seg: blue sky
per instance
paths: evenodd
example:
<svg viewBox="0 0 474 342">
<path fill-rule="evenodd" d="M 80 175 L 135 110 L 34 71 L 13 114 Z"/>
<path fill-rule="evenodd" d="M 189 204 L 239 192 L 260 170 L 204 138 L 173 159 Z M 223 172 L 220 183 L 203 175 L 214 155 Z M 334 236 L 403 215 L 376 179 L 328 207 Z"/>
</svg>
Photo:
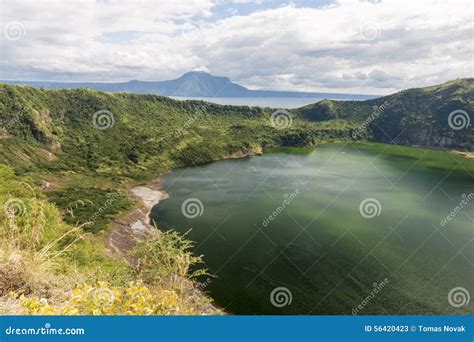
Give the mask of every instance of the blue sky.
<svg viewBox="0 0 474 342">
<path fill-rule="evenodd" d="M 245 16 L 257 11 L 273 9 L 291 4 L 299 8 L 315 8 L 324 6 L 330 4 L 331 1 L 325 0 L 302 0 L 290 1 L 276 0 L 246 1 L 244 0 L 240 2 L 225 0 L 220 1 L 215 1 L 215 7 L 211 10 L 215 15 L 212 20 L 218 20 L 234 16 L 234 15 Z"/>
<path fill-rule="evenodd" d="M 250 88 L 265 89 L 385 94 L 401 89 L 435 84 L 461 77 L 472 77 L 474 53 L 472 44 L 474 3 L 469 0 L 337 0 L 331 1 L 309 0 L 282 1 L 216 0 L 183 0 L 179 1 L 147 0 L 2 0 L 1 22 L 2 26 L 0 79 L 116 82 L 137 79 L 150 81 L 172 79 L 190 70 L 202 70 L 217 75 L 230 77 L 234 81 Z"/>
<path fill-rule="evenodd" d="M 298 8 L 316 8 L 328 5 L 332 2 L 328 0 L 301 0 L 295 1 L 273 0 L 259 0 L 255 1 L 249 0 L 234 1 L 225 0 L 215 1 L 213 6 L 210 11 L 213 15 L 209 16 L 199 13 L 190 19 L 196 22 L 202 21 L 214 23 L 224 19 L 231 18 L 237 16 L 247 16 L 255 12 L 268 10 L 291 5 Z M 116 31 L 114 32 L 107 33 L 98 38 L 102 43 L 124 44 L 140 36 L 142 33 L 135 31 Z M 190 18 L 175 19 L 174 22 L 181 25 L 186 23 Z"/>
<path fill-rule="evenodd" d="M 315 8 L 322 7 L 331 3 L 329 0 L 299 0 L 295 1 L 273 0 L 244 0 L 238 1 L 222 0 L 214 1 L 214 5 L 209 11 L 213 14 L 210 16 L 204 15 L 203 13 L 199 13 L 191 18 L 192 21 L 197 22 L 204 21 L 210 23 L 237 16 L 247 16 L 255 12 L 273 9 L 290 5 L 290 4 L 297 8 Z M 101 42 L 108 43 L 123 44 L 140 36 L 142 33 L 135 31 L 116 31 L 114 32 L 107 33 L 98 38 Z M 181 25 L 186 23 L 190 18 L 183 18 L 181 19 L 175 19 L 174 22 Z"/>
</svg>

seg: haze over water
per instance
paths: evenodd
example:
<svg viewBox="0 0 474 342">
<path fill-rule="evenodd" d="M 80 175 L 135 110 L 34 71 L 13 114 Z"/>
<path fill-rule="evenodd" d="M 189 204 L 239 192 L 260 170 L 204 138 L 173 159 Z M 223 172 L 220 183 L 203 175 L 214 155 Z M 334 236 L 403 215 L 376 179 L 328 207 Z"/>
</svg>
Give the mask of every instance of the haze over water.
<svg viewBox="0 0 474 342">
<path fill-rule="evenodd" d="M 248 106 L 255 106 L 275 108 L 294 109 L 310 104 L 317 103 L 325 98 L 280 97 L 206 97 L 172 97 L 178 100 L 201 100 L 213 103 L 225 105 Z M 337 100 L 356 100 L 356 98 L 352 98 L 348 97 L 348 98 Z"/>
<path fill-rule="evenodd" d="M 473 207 L 471 202 L 461 210 L 445 226 L 440 223 L 469 194 L 473 192 L 474 162 L 443 152 L 380 144 L 361 144 L 353 145 L 331 144 L 312 149 L 280 149 L 267 151 L 260 157 L 221 161 L 201 166 L 179 169 L 166 176 L 162 185 L 171 197 L 155 207 L 152 214 L 160 229 L 175 229 L 183 233 L 193 228 L 188 237 L 196 242 L 195 252 L 203 255 L 210 272 L 216 275 L 205 288 L 220 307 L 234 314 L 354 314 L 353 309 L 365 302 L 356 314 L 465 314 L 472 310 L 472 303 L 462 308 L 452 308 L 447 299 L 449 290 L 460 285 L 472 293 L 473 233 Z M 201 216 L 186 218 L 182 212 L 182 204 L 192 197 L 202 202 Z M 286 288 L 292 301 L 281 307 L 272 304 L 271 293 L 277 288 Z M 376 287 L 380 288 L 374 298 L 364 301 Z"/>
</svg>

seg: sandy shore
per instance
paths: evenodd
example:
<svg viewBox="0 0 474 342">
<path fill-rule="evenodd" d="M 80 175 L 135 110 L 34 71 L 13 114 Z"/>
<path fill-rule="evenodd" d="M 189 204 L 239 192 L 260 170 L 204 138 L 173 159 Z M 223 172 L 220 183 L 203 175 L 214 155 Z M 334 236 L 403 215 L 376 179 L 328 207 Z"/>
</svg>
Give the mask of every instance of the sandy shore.
<svg viewBox="0 0 474 342">
<path fill-rule="evenodd" d="M 145 238 L 152 230 L 157 229 L 152 225 L 150 217 L 152 208 L 161 201 L 170 197 L 165 191 L 160 190 L 160 182 L 158 181 L 147 185 L 136 186 L 130 189 L 131 196 L 137 199 L 139 203 L 137 207 L 125 213 L 114 220 L 107 241 L 107 249 L 113 255 L 125 258 L 130 261 L 128 253 L 136 244 L 141 239 Z"/>
<path fill-rule="evenodd" d="M 114 220 L 107 240 L 107 248 L 111 255 L 123 257 L 131 262 L 128 252 L 135 246 L 137 241 L 146 237 L 151 230 L 156 229 L 150 222 L 151 209 L 161 201 L 170 197 L 165 191 L 161 190 L 160 178 L 154 182 L 149 183 L 145 185 L 138 185 L 133 187 L 129 190 L 131 196 L 139 200 L 139 206 L 123 214 Z M 218 160 L 229 159 L 238 159 L 262 154 L 262 147 L 256 147 L 248 151 L 237 151 Z"/>
<path fill-rule="evenodd" d="M 133 195 L 141 200 L 146 208 L 150 211 L 151 214 L 151 209 L 157 204 L 161 201 L 170 197 L 165 191 L 161 190 L 155 190 L 149 187 L 145 186 L 137 186 L 133 188 L 132 187 L 131 191 Z"/>
<path fill-rule="evenodd" d="M 451 153 L 452 153 L 463 156 L 464 158 L 469 159 L 474 159 L 474 152 L 462 151 L 451 151 Z"/>
<path fill-rule="evenodd" d="M 120 217 L 114 220 L 113 225 L 107 240 L 107 248 L 110 254 L 114 256 L 124 258 L 130 262 L 134 262 L 130 256 L 129 252 L 136 244 L 140 240 L 146 238 L 152 230 L 158 229 L 152 225 L 150 216 L 152 208 L 159 203 L 170 197 L 167 193 L 160 189 L 160 181 L 151 184 L 135 186 L 130 189 L 130 195 L 139 200 L 139 206 L 125 213 Z M 189 297 L 205 297 L 205 294 L 194 281 L 188 279 L 182 283 L 186 285 L 186 289 L 189 293 Z M 221 310 L 211 304 L 202 307 L 201 310 L 209 314 L 223 314 Z"/>
</svg>

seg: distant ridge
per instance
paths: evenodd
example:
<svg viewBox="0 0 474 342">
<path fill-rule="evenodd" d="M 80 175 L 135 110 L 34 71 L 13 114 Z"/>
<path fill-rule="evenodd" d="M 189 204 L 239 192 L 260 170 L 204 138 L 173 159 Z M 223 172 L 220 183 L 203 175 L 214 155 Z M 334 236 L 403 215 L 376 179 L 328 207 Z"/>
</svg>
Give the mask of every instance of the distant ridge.
<svg viewBox="0 0 474 342">
<path fill-rule="evenodd" d="M 198 97 L 291 97 L 314 98 L 343 99 L 351 99 L 364 100 L 379 97 L 374 95 L 334 93 L 301 92 L 285 91 L 261 90 L 251 90 L 232 82 L 228 77 L 224 77 L 214 76 L 208 73 L 199 71 L 193 71 L 184 74 L 177 79 L 164 81 L 142 81 L 134 80 L 126 82 L 116 83 L 70 82 L 20 81 L 1 81 L 13 85 L 28 85 L 34 87 L 48 88 L 53 89 L 76 88 L 88 88 L 110 92 L 126 92 L 131 93 L 154 94 L 169 96 Z"/>
</svg>

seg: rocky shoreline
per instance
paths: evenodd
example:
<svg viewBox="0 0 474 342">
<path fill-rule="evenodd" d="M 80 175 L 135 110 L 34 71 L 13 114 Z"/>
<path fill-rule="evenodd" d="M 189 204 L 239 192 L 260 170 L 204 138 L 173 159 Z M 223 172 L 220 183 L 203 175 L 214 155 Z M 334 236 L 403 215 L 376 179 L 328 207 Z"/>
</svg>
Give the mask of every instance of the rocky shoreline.
<svg viewBox="0 0 474 342">
<path fill-rule="evenodd" d="M 151 212 L 153 207 L 170 196 L 163 190 L 161 190 L 161 177 L 157 181 L 144 185 L 133 186 L 129 191 L 132 197 L 138 199 L 140 204 L 132 210 L 126 212 L 122 215 L 114 220 L 107 241 L 107 249 L 110 255 L 116 257 L 123 258 L 132 264 L 133 260 L 129 253 L 135 246 L 137 242 L 150 236 L 152 231 L 159 229 L 151 223 Z M 203 298 L 207 296 L 199 284 L 189 279 L 184 282 L 187 285 L 185 290 L 189 292 L 189 296 L 197 298 Z M 212 315 L 220 315 L 224 312 L 212 304 L 202 306 L 201 310 L 207 314 Z"/>
<path fill-rule="evenodd" d="M 107 249 L 112 255 L 116 256 L 123 257 L 129 260 L 128 252 L 135 246 L 137 241 L 147 236 L 150 231 L 157 228 L 152 225 L 150 217 L 152 208 L 161 201 L 165 200 L 170 197 L 166 192 L 161 189 L 161 175 L 157 180 L 145 184 L 133 186 L 129 191 L 131 197 L 138 199 L 140 204 L 132 210 L 126 212 L 114 220 L 107 241 Z M 237 159 L 261 155 L 263 152 L 261 147 L 257 147 L 247 151 L 237 151 L 223 158 L 214 160 Z M 470 159 L 474 158 L 473 152 L 455 151 L 448 152 Z M 416 146 L 412 145 L 412 147 L 417 147 L 428 148 L 423 146 Z"/>
<path fill-rule="evenodd" d="M 160 180 L 150 184 L 134 186 L 129 191 L 131 196 L 139 201 L 139 205 L 133 209 L 126 212 L 118 218 L 114 219 L 110 233 L 107 239 L 107 249 L 110 254 L 114 256 L 122 257 L 130 261 L 129 251 L 134 247 L 139 240 L 146 238 L 152 230 L 156 229 L 151 222 L 150 216 L 152 208 L 161 201 L 170 197 L 165 191 L 160 189 Z"/>
<path fill-rule="evenodd" d="M 129 251 L 136 245 L 137 241 L 146 237 L 152 229 L 158 229 L 151 224 L 150 214 L 153 207 L 163 200 L 169 198 L 169 195 L 161 189 L 161 176 L 156 180 L 147 184 L 136 185 L 129 189 L 130 196 L 139 200 L 140 205 L 124 213 L 113 220 L 107 240 L 107 251 L 113 256 L 122 257 L 130 261 Z M 263 154 L 261 146 L 257 146 L 247 151 L 237 151 L 223 158 L 214 160 L 237 159 Z"/>
</svg>

